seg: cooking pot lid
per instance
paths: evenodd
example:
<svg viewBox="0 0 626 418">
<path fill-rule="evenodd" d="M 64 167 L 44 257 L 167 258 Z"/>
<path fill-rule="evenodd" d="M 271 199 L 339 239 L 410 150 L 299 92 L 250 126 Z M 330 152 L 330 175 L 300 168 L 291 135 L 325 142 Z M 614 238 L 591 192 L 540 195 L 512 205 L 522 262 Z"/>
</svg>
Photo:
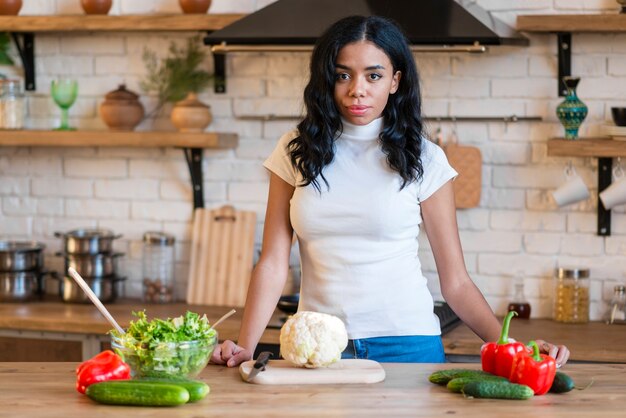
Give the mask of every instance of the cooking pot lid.
<svg viewBox="0 0 626 418">
<path fill-rule="evenodd" d="M 143 241 L 150 244 L 157 245 L 164 245 L 169 246 L 173 245 L 175 241 L 175 236 L 161 232 L 155 231 L 149 231 L 143 234 Z"/>
<path fill-rule="evenodd" d="M 45 244 L 33 241 L 0 241 L 0 253 L 11 252 L 17 252 L 40 251 L 45 248 Z"/>
<path fill-rule="evenodd" d="M 87 228 L 83 229 L 78 229 L 67 232 L 65 235 L 69 237 L 80 238 L 106 238 L 113 237 L 115 233 L 111 230 L 105 229 L 90 229 Z"/>
</svg>

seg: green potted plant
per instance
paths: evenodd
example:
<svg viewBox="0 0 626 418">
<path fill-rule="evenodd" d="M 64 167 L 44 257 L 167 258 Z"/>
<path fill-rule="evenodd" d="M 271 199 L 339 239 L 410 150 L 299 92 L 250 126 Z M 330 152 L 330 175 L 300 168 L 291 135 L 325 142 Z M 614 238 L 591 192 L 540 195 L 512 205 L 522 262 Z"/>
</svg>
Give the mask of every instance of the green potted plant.
<svg viewBox="0 0 626 418">
<path fill-rule="evenodd" d="M 147 71 L 146 78 L 139 84 L 146 93 L 156 93 L 158 101 L 156 111 L 161 110 L 166 103 L 174 103 L 171 115 L 172 122 L 181 132 L 202 132 L 212 122 L 212 115 L 209 106 L 198 100 L 197 94 L 206 89 L 212 83 L 213 75 L 200 67 L 206 57 L 206 53 L 201 47 L 199 36 L 188 39 L 184 47 L 177 46 L 174 42 L 170 43 L 168 56 L 161 60 L 158 59 L 156 53 L 146 49 L 143 54 L 143 58 Z"/>
<path fill-rule="evenodd" d="M 0 66 L 5 65 L 10 66 L 14 65 L 14 62 L 9 53 L 10 49 L 11 41 L 10 35 L 5 32 L 0 32 Z M 0 73 L 0 78 L 6 78 L 5 74 Z"/>
</svg>

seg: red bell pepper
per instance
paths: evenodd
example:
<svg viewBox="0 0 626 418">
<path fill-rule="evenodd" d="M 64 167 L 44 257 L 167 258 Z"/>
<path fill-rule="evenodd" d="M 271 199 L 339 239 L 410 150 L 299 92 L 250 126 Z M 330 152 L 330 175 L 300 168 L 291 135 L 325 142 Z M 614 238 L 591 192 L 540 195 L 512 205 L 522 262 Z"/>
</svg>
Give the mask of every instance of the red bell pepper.
<svg viewBox="0 0 626 418">
<path fill-rule="evenodd" d="M 505 318 L 503 322 L 500 338 L 497 342 L 490 342 L 483 345 L 481 349 L 481 361 L 483 371 L 507 378 L 508 379 L 511 374 L 514 359 L 516 354 L 521 352 L 525 352 L 526 348 L 522 343 L 516 342 L 508 343 L 508 335 L 510 323 L 513 316 L 518 314 L 514 311 L 510 311 Z"/>
<path fill-rule="evenodd" d="M 517 354 L 509 380 L 514 383 L 526 385 L 533 389 L 535 395 L 542 395 L 549 391 L 551 387 L 556 374 L 556 363 L 555 359 L 547 355 L 539 353 L 539 348 L 535 341 L 530 341 L 529 346 L 532 347 L 532 353 L 526 353 L 522 352 Z"/>
<path fill-rule="evenodd" d="M 130 370 L 130 366 L 124 362 L 120 356 L 110 350 L 106 350 L 79 365 L 76 370 L 77 379 L 76 388 L 80 393 L 85 393 L 87 387 L 92 384 L 99 382 L 110 380 L 127 380 L 131 378 Z"/>
</svg>

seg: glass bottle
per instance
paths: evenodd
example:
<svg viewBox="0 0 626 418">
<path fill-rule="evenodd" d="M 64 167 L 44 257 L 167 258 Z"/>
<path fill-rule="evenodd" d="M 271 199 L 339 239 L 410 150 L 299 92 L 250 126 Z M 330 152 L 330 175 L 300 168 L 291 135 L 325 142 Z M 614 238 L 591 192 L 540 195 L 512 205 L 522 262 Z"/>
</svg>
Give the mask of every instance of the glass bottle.
<svg viewBox="0 0 626 418">
<path fill-rule="evenodd" d="M 555 284 L 554 305 L 554 320 L 567 323 L 585 323 L 589 321 L 589 269 L 581 268 L 557 268 L 555 272 L 554 280 Z"/>
<path fill-rule="evenodd" d="M 531 312 L 531 307 L 524 295 L 524 283 L 522 275 L 518 274 L 514 280 L 514 294 L 511 302 L 509 303 L 507 311 L 514 311 L 518 314 L 517 318 L 524 319 L 529 319 Z"/>
<path fill-rule="evenodd" d="M 614 293 L 607 312 L 605 318 L 607 323 L 611 324 L 617 321 L 622 321 L 626 320 L 626 287 L 622 285 L 614 286 Z"/>
<path fill-rule="evenodd" d="M 164 303 L 173 302 L 174 298 L 173 284 L 174 278 L 174 246 L 175 238 L 171 235 L 159 232 L 146 232 L 143 237 L 143 301 L 151 303 Z"/>
<path fill-rule="evenodd" d="M 10 79 L 0 79 L 0 129 L 7 130 L 14 130 L 23 129 L 25 116 L 25 101 L 24 94 L 21 88 L 21 84 L 20 80 Z"/>
</svg>

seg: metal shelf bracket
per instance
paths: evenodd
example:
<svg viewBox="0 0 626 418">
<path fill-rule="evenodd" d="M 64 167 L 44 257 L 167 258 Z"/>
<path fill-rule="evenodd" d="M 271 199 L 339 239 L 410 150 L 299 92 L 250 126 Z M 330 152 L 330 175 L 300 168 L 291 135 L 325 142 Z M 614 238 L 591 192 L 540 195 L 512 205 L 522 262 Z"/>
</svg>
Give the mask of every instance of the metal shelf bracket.
<svg viewBox="0 0 626 418">
<path fill-rule="evenodd" d="M 598 180 L 597 215 L 597 235 L 602 236 L 611 236 L 611 211 L 605 208 L 598 194 L 611 185 L 612 177 L 612 158 L 608 157 L 600 157 L 598 160 Z"/>
<path fill-rule="evenodd" d="M 12 32 L 11 35 L 18 51 L 24 69 L 25 85 L 25 89 L 28 91 L 33 91 L 36 89 L 35 76 L 34 48 L 35 42 L 34 33 L 30 32 L 19 32 L 21 33 Z"/>
<path fill-rule="evenodd" d="M 226 93 L 226 54 L 213 54 L 214 60 L 214 92 L 220 94 Z"/>
<path fill-rule="evenodd" d="M 182 148 L 185 156 L 190 173 L 192 187 L 194 206 L 194 210 L 198 208 L 204 208 L 203 178 L 202 163 L 202 148 Z"/>
<path fill-rule="evenodd" d="M 571 75 L 571 54 L 572 44 L 571 33 L 563 32 L 559 32 L 557 35 L 557 45 L 558 67 L 558 95 L 562 97 L 566 96 L 567 92 L 567 89 L 563 80 L 563 77 Z"/>
</svg>

